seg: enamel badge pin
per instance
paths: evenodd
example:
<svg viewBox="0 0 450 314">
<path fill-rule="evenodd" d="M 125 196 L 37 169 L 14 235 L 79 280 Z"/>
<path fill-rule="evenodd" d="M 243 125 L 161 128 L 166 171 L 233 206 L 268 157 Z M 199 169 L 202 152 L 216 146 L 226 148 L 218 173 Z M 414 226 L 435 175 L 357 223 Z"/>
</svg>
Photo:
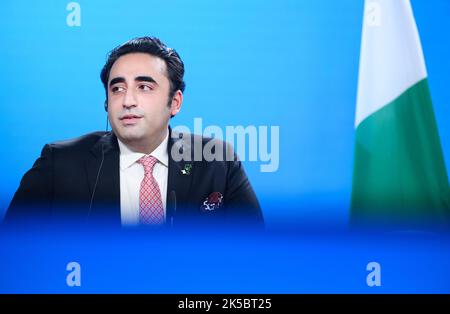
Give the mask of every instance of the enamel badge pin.
<svg viewBox="0 0 450 314">
<path fill-rule="evenodd" d="M 192 164 L 185 164 L 183 169 L 181 171 L 182 174 L 185 175 L 190 175 L 192 167 Z"/>
</svg>

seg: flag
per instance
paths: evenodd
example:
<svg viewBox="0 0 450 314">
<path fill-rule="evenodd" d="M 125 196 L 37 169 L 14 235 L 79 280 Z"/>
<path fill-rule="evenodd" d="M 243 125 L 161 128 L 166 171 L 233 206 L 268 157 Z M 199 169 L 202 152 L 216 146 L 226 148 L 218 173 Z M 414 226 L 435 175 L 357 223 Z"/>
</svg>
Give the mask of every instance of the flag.
<svg viewBox="0 0 450 314">
<path fill-rule="evenodd" d="M 354 167 L 351 202 L 350 222 L 423 223 L 448 223 L 450 214 L 450 189 L 428 85 L 427 74 L 423 53 L 410 1 L 406 0 L 365 0 L 355 123 L 355 142 Z"/>
</svg>

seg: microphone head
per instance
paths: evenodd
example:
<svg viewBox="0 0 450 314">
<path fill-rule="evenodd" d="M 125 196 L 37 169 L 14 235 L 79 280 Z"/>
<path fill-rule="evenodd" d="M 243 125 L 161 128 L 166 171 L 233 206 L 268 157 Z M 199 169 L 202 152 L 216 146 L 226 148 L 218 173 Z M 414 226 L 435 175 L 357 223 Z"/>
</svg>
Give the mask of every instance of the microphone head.
<svg viewBox="0 0 450 314">
<path fill-rule="evenodd" d="M 170 209 L 172 210 L 172 214 L 173 216 L 176 212 L 177 207 L 176 209 L 177 202 L 176 197 L 176 193 L 173 189 L 169 194 L 168 204 L 170 205 Z"/>
<path fill-rule="evenodd" d="M 177 208 L 176 207 L 176 194 L 174 190 L 173 190 L 169 193 L 167 203 L 167 217 L 170 218 L 170 228 L 173 228 L 174 218 L 175 217 Z"/>
</svg>

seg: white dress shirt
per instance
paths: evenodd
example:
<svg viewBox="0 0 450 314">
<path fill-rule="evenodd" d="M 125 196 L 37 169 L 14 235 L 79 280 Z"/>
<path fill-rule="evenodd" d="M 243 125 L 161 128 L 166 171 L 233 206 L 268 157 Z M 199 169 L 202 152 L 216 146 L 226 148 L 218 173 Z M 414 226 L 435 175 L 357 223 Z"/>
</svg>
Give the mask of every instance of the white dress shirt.
<svg viewBox="0 0 450 314">
<path fill-rule="evenodd" d="M 121 222 L 123 226 L 139 225 L 139 204 L 140 186 L 144 176 L 144 169 L 142 165 L 136 162 L 146 154 L 134 152 L 118 139 L 120 154 L 120 194 L 121 216 Z M 159 185 L 164 211 L 164 219 L 166 219 L 166 202 L 168 175 L 168 137 L 169 131 L 164 139 L 161 143 L 153 152 L 149 154 L 158 160 L 153 169 L 153 175 Z"/>
</svg>

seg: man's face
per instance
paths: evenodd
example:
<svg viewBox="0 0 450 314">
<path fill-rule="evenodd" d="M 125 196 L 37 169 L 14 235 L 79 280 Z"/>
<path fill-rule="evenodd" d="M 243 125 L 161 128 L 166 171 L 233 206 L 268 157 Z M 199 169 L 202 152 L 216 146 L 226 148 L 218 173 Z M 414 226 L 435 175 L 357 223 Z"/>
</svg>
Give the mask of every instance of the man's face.
<svg viewBox="0 0 450 314">
<path fill-rule="evenodd" d="M 133 148 L 151 145 L 156 141 L 161 141 L 165 135 L 171 114 L 176 114 L 179 109 L 171 100 L 169 105 L 169 94 L 170 84 L 167 74 L 166 64 L 161 58 L 142 53 L 130 53 L 119 58 L 113 65 L 110 71 L 108 86 L 108 115 L 113 131 L 120 140 Z"/>
</svg>

